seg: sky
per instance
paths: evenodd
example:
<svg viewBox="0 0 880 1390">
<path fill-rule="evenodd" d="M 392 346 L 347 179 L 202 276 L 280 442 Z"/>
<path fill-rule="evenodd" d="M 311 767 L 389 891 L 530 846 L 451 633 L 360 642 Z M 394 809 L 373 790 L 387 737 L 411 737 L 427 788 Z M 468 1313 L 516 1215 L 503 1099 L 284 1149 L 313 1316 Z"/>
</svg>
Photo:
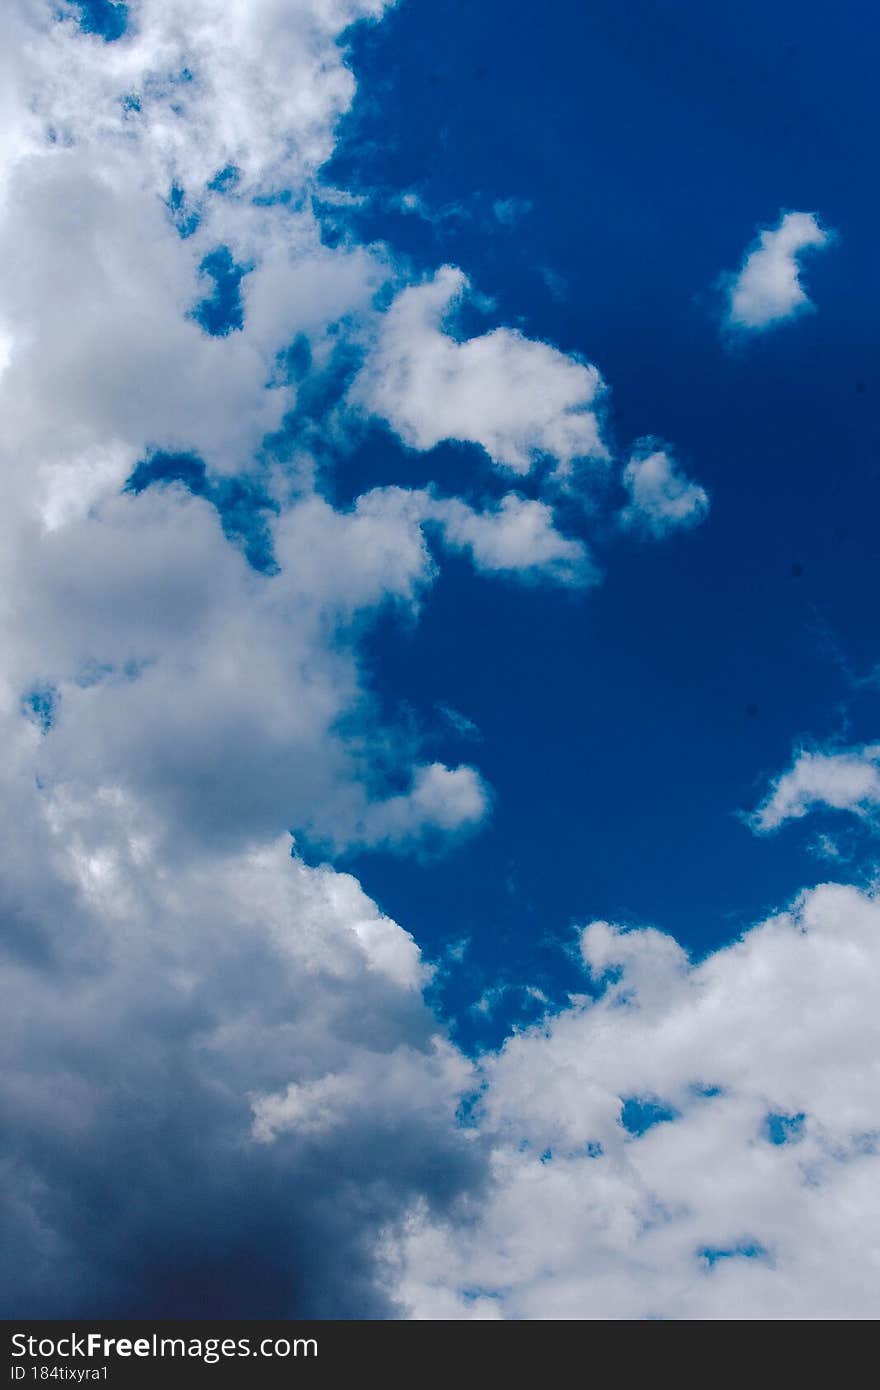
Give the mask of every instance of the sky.
<svg viewBox="0 0 880 1390">
<path fill-rule="evenodd" d="M 0 167 L 0 454 L 3 470 L 0 708 L 7 757 L 0 778 L 4 1129 L 1 1304 L 7 1317 L 842 1318 L 875 1316 L 880 1235 L 877 991 L 880 668 L 873 597 L 878 492 L 876 195 L 871 177 L 879 21 L 869 5 L 541 3 L 433 4 L 426 0 L 226 0 L 221 25 L 209 0 L 10 0 L 3 13 Z"/>
</svg>

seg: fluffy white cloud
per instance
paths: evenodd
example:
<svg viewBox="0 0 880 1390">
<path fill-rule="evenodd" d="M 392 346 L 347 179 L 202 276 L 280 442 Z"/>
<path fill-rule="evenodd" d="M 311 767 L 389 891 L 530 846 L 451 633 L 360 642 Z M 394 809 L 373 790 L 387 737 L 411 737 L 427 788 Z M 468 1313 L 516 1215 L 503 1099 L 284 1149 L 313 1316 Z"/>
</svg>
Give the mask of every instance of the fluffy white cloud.
<svg viewBox="0 0 880 1390">
<path fill-rule="evenodd" d="M 563 535 L 557 528 L 553 510 L 548 503 L 508 492 L 493 504 L 480 509 L 457 497 L 441 496 L 435 489 L 408 489 L 391 487 L 375 489 L 359 498 L 358 509 L 365 514 L 404 518 L 409 525 L 419 524 L 448 549 L 467 552 L 476 570 L 489 574 L 499 574 L 529 582 L 548 582 L 583 588 L 599 581 L 600 574 L 584 541 Z"/>
<path fill-rule="evenodd" d="M 694 527 L 706 517 L 709 507 L 709 497 L 702 487 L 685 477 L 665 450 L 656 449 L 634 455 L 624 468 L 622 479 L 632 499 L 620 515 L 621 525 L 643 531 L 659 539 L 674 529 Z"/>
<path fill-rule="evenodd" d="M 417 841 L 429 830 L 435 829 L 446 833 L 464 831 L 474 828 L 482 821 L 488 809 L 489 799 L 486 787 L 475 770 L 465 765 L 452 769 L 440 763 L 433 763 L 415 768 L 411 790 L 406 793 L 369 805 L 365 811 L 358 838 L 367 846 L 384 845 L 406 845 L 413 840 Z"/>
<path fill-rule="evenodd" d="M 476 566 L 485 571 L 500 571 L 537 579 L 554 579 L 563 584 L 582 586 L 597 582 L 598 574 L 583 542 L 563 536 L 555 527 L 552 509 L 544 502 L 526 499 L 512 493 L 504 496 L 495 508 L 481 512 L 454 498 L 432 500 L 427 516 L 442 523 L 444 541 L 448 546 L 469 551 Z"/>
<path fill-rule="evenodd" d="M 880 1210 L 875 1195 L 880 1173 L 880 1090 L 877 1064 L 880 1036 L 873 986 L 880 963 L 880 908 L 873 898 L 837 884 L 806 892 L 796 908 L 751 930 L 739 942 L 693 966 L 673 939 L 653 930 L 626 931 L 595 922 L 580 937 L 584 963 L 598 997 L 575 998 L 570 1007 L 509 1039 L 499 1054 L 484 1058 L 473 1142 L 491 1143 L 491 1185 L 454 1220 L 435 1218 L 416 1205 L 406 1234 L 387 1239 L 388 1280 L 410 1316 L 452 1318 L 869 1318 L 874 1315 L 880 1239 Z"/>
<path fill-rule="evenodd" d="M 4 702 L 14 718 L 33 690 L 51 692 L 52 727 L 32 753 L 42 785 L 78 796 L 95 787 L 122 788 L 141 799 L 166 840 L 251 842 L 292 825 L 336 849 L 351 843 L 417 842 L 421 833 L 475 826 L 485 792 L 471 769 L 427 771 L 405 740 L 390 758 L 361 677 L 358 647 L 364 621 L 390 601 L 413 611 L 434 570 L 416 515 L 373 494 L 347 512 L 336 511 L 312 491 L 308 463 L 268 481 L 278 511 L 262 514 L 278 572 L 257 575 L 224 536 L 214 507 L 177 487 L 120 495 L 135 464 L 156 447 L 202 456 L 213 474 L 251 469 L 261 442 L 296 403 L 296 388 L 277 372 L 278 355 L 299 335 L 319 366 L 339 317 L 363 317 L 387 267 L 365 250 L 327 250 L 303 194 L 332 146 L 334 123 L 354 91 L 338 40 L 347 24 L 384 7 L 312 0 L 233 5 L 219 32 L 211 7 L 147 0 L 130 8 L 129 32 L 115 44 L 81 32 L 74 19 L 59 23 L 51 5 L 22 0 L 13 7 L 23 138 L 7 150 L 0 242 L 6 262 L 0 305 L 8 361 L 0 377 L 0 453 L 8 485 L 0 530 Z M 219 241 L 246 265 L 242 329 L 213 337 L 190 314 L 205 289 L 198 267 Z M 174 183 L 202 219 L 182 237 L 166 205 Z M 412 796 L 392 795 L 372 765 L 378 748 L 395 786 L 415 778 Z M 219 168 L 238 169 L 231 191 L 208 187 Z M 264 199 L 293 185 L 293 207 Z"/>
<path fill-rule="evenodd" d="M 762 832 L 775 830 L 787 820 L 801 818 L 818 806 L 865 815 L 880 803 L 880 745 L 866 745 L 860 748 L 833 753 L 816 752 L 805 749 L 798 753 L 791 768 L 775 780 L 767 797 L 751 818 L 753 827 Z"/>
<path fill-rule="evenodd" d="M 178 0 L 129 0 L 125 36 L 111 45 L 79 32 L 75 8 L 67 4 L 68 21 L 57 24 L 57 7 L 37 0 L 14 0 L 14 6 L 40 35 L 40 46 L 31 46 L 23 56 L 52 79 L 36 93 L 32 121 L 35 138 L 43 121 L 51 123 L 57 141 L 108 141 L 119 137 L 145 140 L 144 171 L 164 180 L 176 178 L 196 198 L 224 169 L 235 168 L 241 193 L 265 193 L 300 187 L 332 153 L 337 119 L 350 107 L 356 83 L 339 44 L 340 35 L 357 20 L 381 18 L 390 0 L 228 0 L 220 26 L 212 0 L 192 0 L 184 11 Z"/>
<path fill-rule="evenodd" d="M 0 1085 L 5 1133 L 0 1249 L 29 1253 L 0 1267 L 0 1304 L 11 1314 L 205 1312 L 384 1314 L 389 1308 L 373 1277 L 375 1235 L 417 1192 L 443 1204 L 481 1175 L 453 1120 L 469 1065 L 444 1041 L 420 991 L 429 974 L 411 937 L 376 908 L 348 875 L 291 860 L 288 827 L 334 850 L 355 844 L 432 845 L 478 823 L 488 798 L 477 772 L 425 760 L 415 737 L 396 736 L 378 720 L 361 667 L 361 634 L 386 604 L 413 615 L 435 571 L 418 516 L 370 496 L 340 511 L 315 492 L 309 458 L 275 453 L 271 470 L 257 459 L 262 440 L 296 404 L 296 388 L 278 368 L 278 356 L 303 335 L 318 370 L 332 351 L 334 322 L 348 318 L 356 340 L 388 267 L 376 252 L 325 248 L 306 194 L 354 89 L 338 40 L 346 25 L 382 4 L 275 0 L 230 5 L 220 26 L 213 5 L 134 0 L 125 37 L 108 45 L 39 0 L 11 0 L 0 19 L 10 38 L 0 190 L 0 239 L 6 266 L 0 289 L 0 461 L 5 485 L 0 527 L 0 805 L 9 830 L 0 878 L 0 1004 L 9 1048 Z M 242 472 L 268 494 L 249 522 L 263 525 L 272 563 L 259 573 L 224 532 L 215 506 L 177 484 L 122 492 L 132 469 L 157 448 L 201 455 L 211 480 Z M 243 327 L 212 337 L 191 313 L 208 288 L 199 267 L 219 244 L 242 266 Z M 272 1096 L 333 1094 L 333 1126 L 274 1124 L 275 1143 L 261 1143 L 254 1128 Z M 237 172 L 212 189 L 215 174 L 233 164 Z M 372 1118 L 362 1096 L 384 1097 Z"/>
<path fill-rule="evenodd" d="M 415 1128 L 426 1117 L 430 1126 L 437 1126 L 436 1110 L 450 1107 L 450 1102 L 459 1096 L 471 1078 L 470 1067 L 460 1053 L 440 1037 L 433 1038 L 429 1051 L 401 1046 L 388 1056 L 379 1073 L 374 1056 L 365 1050 L 352 1050 L 344 1071 L 329 1074 L 309 1083 L 290 1083 L 282 1092 L 256 1097 L 253 1102 L 253 1137 L 259 1142 L 270 1143 L 284 1133 L 309 1138 L 350 1126 L 353 1117 L 376 1128 L 393 1130 L 404 1113 Z"/>
<path fill-rule="evenodd" d="M 98 781 L 127 789 L 145 799 L 168 836 L 230 841 L 270 834 L 285 824 L 302 827 L 330 845 L 418 840 L 420 832 L 476 825 L 486 801 L 480 780 L 470 769 L 416 768 L 413 794 L 386 798 L 369 767 L 370 747 L 384 745 L 384 733 L 370 728 L 370 705 L 360 678 L 356 644 L 364 618 L 388 601 L 411 606 L 431 567 L 418 525 L 374 510 L 339 513 L 314 496 L 283 513 L 272 530 L 280 570 L 258 575 L 226 539 L 210 504 L 175 487 L 116 498 L 84 517 L 40 538 L 27 534 L 12 566 L 22 594 L 7 630 L 10 705 L 18 692 L 51 689 L 54 701 L 53 724 L 33 754 L 38 774 L 45 786 L 88 787 Z M 337 730 L 345 716 L 348 736 Z"/>
<path fill-rule="evenodd" d="M 597 412 L 604 387 L 597 369 L 505 327 L 459 343 L 442 326 L 468 288 L 468 280 L 459 269 L 446 265 L 424 284 L 403 289 L 381 321 L 377 341 L 352 391 L 352 401 L 386 421 L 409 447 L 425 451 L 448 439 L 480 444 L 495 464 L 525 475 L 539 457 L 550 457 L 565 471 L 577 458 L 606 459 Z"/>
<path fill-rule="evenodd" d="M 726 318 L 729 327 L 746 330 L 759 330 L 807 308 L 811 303 L 799 281 L 799 257 L 805 250 L 825 247 L 829 241 L 829 233 L 822 228 L 813 213 L 790 212 L 783 215 L 775 228 L 761 230 L 757 244 L 746 256 L 739 272 L 730 278 L 727 287 L 728 304 Z"/>
<path fill-rule="evenodd" d="M 465 550 L 481 570 L 582 586 L 595 576 L 584 542 L 561 534 L 549 505 L 511 494 L 481 508 L 431 489 L 375 488 L 344 509 L 328 503 L 302 441 L 263 442 L 302 403 L 285 364 L 293 342 L 320 372 L 340 341 L 368 352 L 353 398 L 422 450 L 448 437 L 480 444 L 497 464 L 523 474 L 544 455 L 562 472 L 578 459 L 605 459 L 597 415 L 603 386 L 596 369 L 505 328 L 459 343 L 442 326 L 467 282 L 448 267 L 377 312 L 374 291 L 399 275 L 382 250 L 324 245 L 309 196 L 355 86 L 339 41 L 350 22 L 381 15 L 383 0 L 233 0 L 218 21 L 210 0 L 130 0 L 128 32 L 111 45 L 81 31 L 69 6 L 11 0 L 0 16 L 4 135 L 0 157 L 0 461 L 5 485 L 0 524 L 0 804 L 8 834 L 0 881 L 3 930 L 0 1003 L 10 1055 L 0 1080 L 5 1145 L 0 1206 L 0 1300 L 7 1315 L 387 1316 L 401 1301 L 418 1312 L 715 1311 L 726 1279 L 742 1308 L 820 1307 L 816 1270 L 830 1242 L 849 1255 L 871 1168 L 876 1088 L 864 1080 L 863 998 L 877 940 L 874 904 L 844 889 L 827 889 L 695 969 L 667 937 L 594 926 L 582 938 L 589 970 L 612 975 L 599 1003 L 582 1000 L 475 1068 L 444 1036 L 422 995 L 431 973 L 411 936 L 379 910 L 350 875 L 290 858 L 290 836 L 328 849 L 433 846 L 481 824 L 491 797 L 476 769 L 430 761 L 416 737 L 382 725 L 362 666 L 363 632 L 390 605 L 411 621 L 438 569 L 428 543 Z M 200 455 L 210 481 L 264 489 L 248 520 L 263 527 L 271 562 L 257 571 L 224 531 L 217 506 L 177 484 L 122 491 L 133 468 L 159 448 Z M 203 259 L 222 245 L 240 269 L 241 326 L 212 336 L 193 313 L 207 289 Z M 642 512 L 682 523 L 702 506 L 670 466 L 651 492 L 641 459 Z M 636 1139 L 619 1126 L 623 1098 L 655 1096 L 680 1116 Z M 823 1303 L 831 1313 L 864 1274 L 856 1253 Z M 488 1086 L 478 1128 L 456 1121 L 462 1094 Z M 766 1114 L 787 1138 L 768 1144 Z"/>
</svg>

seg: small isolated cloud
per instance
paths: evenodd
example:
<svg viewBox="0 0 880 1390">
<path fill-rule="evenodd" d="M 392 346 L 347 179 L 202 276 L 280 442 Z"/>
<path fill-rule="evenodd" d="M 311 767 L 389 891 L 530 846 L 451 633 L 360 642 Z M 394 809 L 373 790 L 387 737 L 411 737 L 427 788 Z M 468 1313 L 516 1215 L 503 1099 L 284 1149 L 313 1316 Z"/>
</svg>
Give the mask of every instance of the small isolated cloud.
<svg viewBox="0 0 880 1390">
<path fill-rule="evenodd" d="M 660 539 L 674 529 L 692 527 L 700 523 L 708 513 L 709 499 L 705 490 L 682 474 L 669 454 L 664 449 L 654 449 L 650 452 L 635 454 L 625 466 L 622 480 L 630 495 L 630 502 L 620 514 L 621 524 Z"/>
<path fill-rule="evenodd" d="M 775 780 L 767 797 L 751 818 L 752 827 L 760 834 L 777 829 L 788 820 L 801 818 L 814 809 L 822 807 L 850 812 L 863 817 L 880 804 L 880 745 L 867 745 L 861 748 L 832 753 L 826 753 L 803 750 L 798 753 L 791 768 Z"/>
<path fill-rule="evenodd" d="M 424 837 L 426 829 L 439 831 L 446 836 L 475 829 L 485 816 L 489 805 L 489 795 L 485 784 L 474 769 L 465 765 L 453 769 L 436 762 L 415 768 L 411 790 L 381 802 L 372 803 L 367 807 L 361 829 L 362 842 L 367 846 L 405 846 Z"/>
<path fill-rule="evenodd" d="M 813 306 L 799 281 L 799 257 L 805 250 L 822 248 L 830 242 L 830 234 L 820 226 L 814 213 L 790 212 L 783 215 L 775 228 L 761 230 L 755 247 L 747 254 L 739 273 L 726 278 L 727 304 L 725 326 L 740 330 L 760 330 Z"/>
<path fill-rule="evenodd" d="M 430 515 L 442 525 L 445 544 L 449 547 L 467 549 L 477 569 L 490 572 L 504 572 L 527 579 L 548 579 L 571 586 L 586 586 L 598 581 L 598 574 L 582 541 L 563 536 L 555 527 L 552 509 L 545 503 L 524 498 L 509 492 L 492 510 L 478 511 L 456 498 L 435 499 Z"/>
<path fill-rule="evenodd" d="M 564 470 L 577 458 L 606 459 L 596 411 L 604 388 L 598 369 L 539 341 L 531 340 L 514 330 L 503 328 L 460 342 L 443 330 L 443 322 L 468 290 L 469 282 L 461 271 L 447 264 L 422 285 L 408 287 L 398 295 L 380 323 L 375 345 L 350 394 L 353 404 L 385 421 L 409 447 L 425 452 L 443 441 L 462 441 L 480 445 L 496 465 L 525 475 L 540 457 L 550 457 Z"/>
</svg>

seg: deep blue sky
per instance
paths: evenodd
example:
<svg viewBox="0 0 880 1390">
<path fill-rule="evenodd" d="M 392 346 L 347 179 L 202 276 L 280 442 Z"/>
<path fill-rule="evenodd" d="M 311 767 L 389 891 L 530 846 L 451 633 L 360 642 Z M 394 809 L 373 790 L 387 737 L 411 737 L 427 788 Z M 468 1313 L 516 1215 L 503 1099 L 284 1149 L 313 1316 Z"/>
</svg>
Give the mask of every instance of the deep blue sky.
<svg viewBox="0 0 880 1390">
<path fill-rule="evenodd" d="M 873 120 L 880 17 L 869 4 L 645 3 L 488 2 L 480 5 L 405 3 L 380 26 L 357 31 L 352 51 L 361 89 L 327 178 L 356 191 L 415 189 L 430 209 L 465 209 L 434 223 L 392 212 L 379 198 L 357 216 L 357 235 L 385 239 L 426 272 L 446 260 L 459 264 L 496 307 L 471 330 L 505 322 L 596 362 L 611 387 L 609 435 L 621 453 L 641 434 L 660 435 L 713 498 L 709 523 L 656 544 L 583 529 L 607 571 L 603 586 L 580 597 L 475 578 L 467 566 L 448 565 L 413 632 L 383 624 L 371 646 L 377 690 L 395 709 L 405 700 L 437 757 L 477 763 L 498 793 L 490 827 L 433 866 L 377 854 L 349 861 L 369 890 L 433 954 L 466 935 L 471 949 L 443 986 L 464 1038 L 487 1042 L 497 1031 L 468 1016 L 466 1007 L 488 985 L 529 980 L 552 992 L 582 986 L 564 952 L 573 924 L 597 916 L 663 925 L 700 954 L 831 870 L 807 851 L 821 818 L 760 841 L 734 815 L 755 805 L 799 738 L 877 738 L 880 690 L 852 682 L 870 672 L 876 647 L 877 504 L 880 485 L 877 408 L 878 218 Z M 838 239 L 806 266 L 805 283 L 817 309 L 731 349 L 720 340 L 716 281 L 738 266 L 758 227 L 774 224 L 783 208 L 816 212 Z M 378 482 L 436 480 L 486 494 L 501 488 L 474 448 L 409 455 L 378 427 L 339 474 L 339 497 Z M 437 703 L 453 706 L 481 727 L 482 741 L 459 740 L 436 711 Z M 491 204 L 515 196 L 533 205 L 511 229 L 494 220 Z M 563 278 L 564 293 L 551 294 L 541 268 Z"/>
</svg>

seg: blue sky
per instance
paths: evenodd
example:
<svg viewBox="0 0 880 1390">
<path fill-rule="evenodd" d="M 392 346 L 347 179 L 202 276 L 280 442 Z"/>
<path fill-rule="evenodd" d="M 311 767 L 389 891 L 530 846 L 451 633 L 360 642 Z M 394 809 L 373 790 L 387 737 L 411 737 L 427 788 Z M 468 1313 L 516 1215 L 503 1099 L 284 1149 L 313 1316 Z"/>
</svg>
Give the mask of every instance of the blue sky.
<svg viewBox="0 0 880 1390">
<path fill-rule="evenodd" d="M 493 7 L 403 7 L 378 29 L 361 31 L 353 51 L 364 80 L 327 174 L 349 187 L 415 190 L 429 208 L 456 209 L 439 222 L 371 210 L 357 221 L 359 236 L 389 238 L 424 269 L 444 258 L 462 264 L 495 306 L 492 315 L 598 363 L 611 385 L 609 428 L 621 448 L 646 433 L 669 440 L 712 495 L 711 519 L 693 534 L 658 545 L 629 541 L 613 552 L 602 587 L 574 597 L 502 588 L 449 566 L 413 632 L 384 627 L 374 646 L 376 680 L 387 698 L 407 701 L 433 731 L 444 756 L 468 751 L 435 714 L 437 702 L 459 709 L 480 727 L 479 761 L 498 793 L 491 823 L 478 840 L 437 865 L 357 861 L 368 888 L 435 950 L 463 935 L 471 939 L 467 969 L 449 983 L 448 1007 L 457 1012 L 476 981 L 540 972 L 542 986 L 571 987 L 568 925 L 594 915 L 664 925 L 700 954 L 784 903 L 818 867 L 807 851 L 816 827 L 792 827 L 771 841 L 755 839 L 734 814 L 752 809 L 798 738 L 869 738 L 877 716 L 877 687 L 855 688 L 874 668 L 875 623 L 869 578 L 876 553 L 872 500 L 877 494 L 875 192 L 856 171 L 870 167 L 876 25 L 861 5 L 837 15 L 791 6 L 612 5 L 572 5 Z M 805 273 L 817 311 L 743 342 L 725 343 L 718 332 L 720 273 L 736 267 L 758 228 L 796 207 L 817 210 L 840 240 Z M 466 469 L 459 450 L 415 459 L 378 428 L 341 472 L 340 496 L 380 478 L 410 482 Z M 514 198 L 530 205 L 509 228 L 493 219 L 492 205 Z M 541 271 L 560 277 L 565 293 L 552 294 Z"/>
<path fill-rule="evenodd" d="M 0 1263 L 4 1316 L 285 1316 L 453 1319 L 840 1318 L 876 1313 L 878 864 L 877 403 L 876 11 L 867 5 L 434 3 L 430 0 L 229 0 L 218 25 L 213 0 L 10 0 L 0 17 L 4 130 L 0 151 L 0 460 L 8 499 L 0 519 L 0 806 L 10 837 L 0 868 L 0 1007 L 9 1023 L 0 1102 L 10 1140 L 0 1211 L 0 1249 L 30 1256 Z"/>
</svg>

